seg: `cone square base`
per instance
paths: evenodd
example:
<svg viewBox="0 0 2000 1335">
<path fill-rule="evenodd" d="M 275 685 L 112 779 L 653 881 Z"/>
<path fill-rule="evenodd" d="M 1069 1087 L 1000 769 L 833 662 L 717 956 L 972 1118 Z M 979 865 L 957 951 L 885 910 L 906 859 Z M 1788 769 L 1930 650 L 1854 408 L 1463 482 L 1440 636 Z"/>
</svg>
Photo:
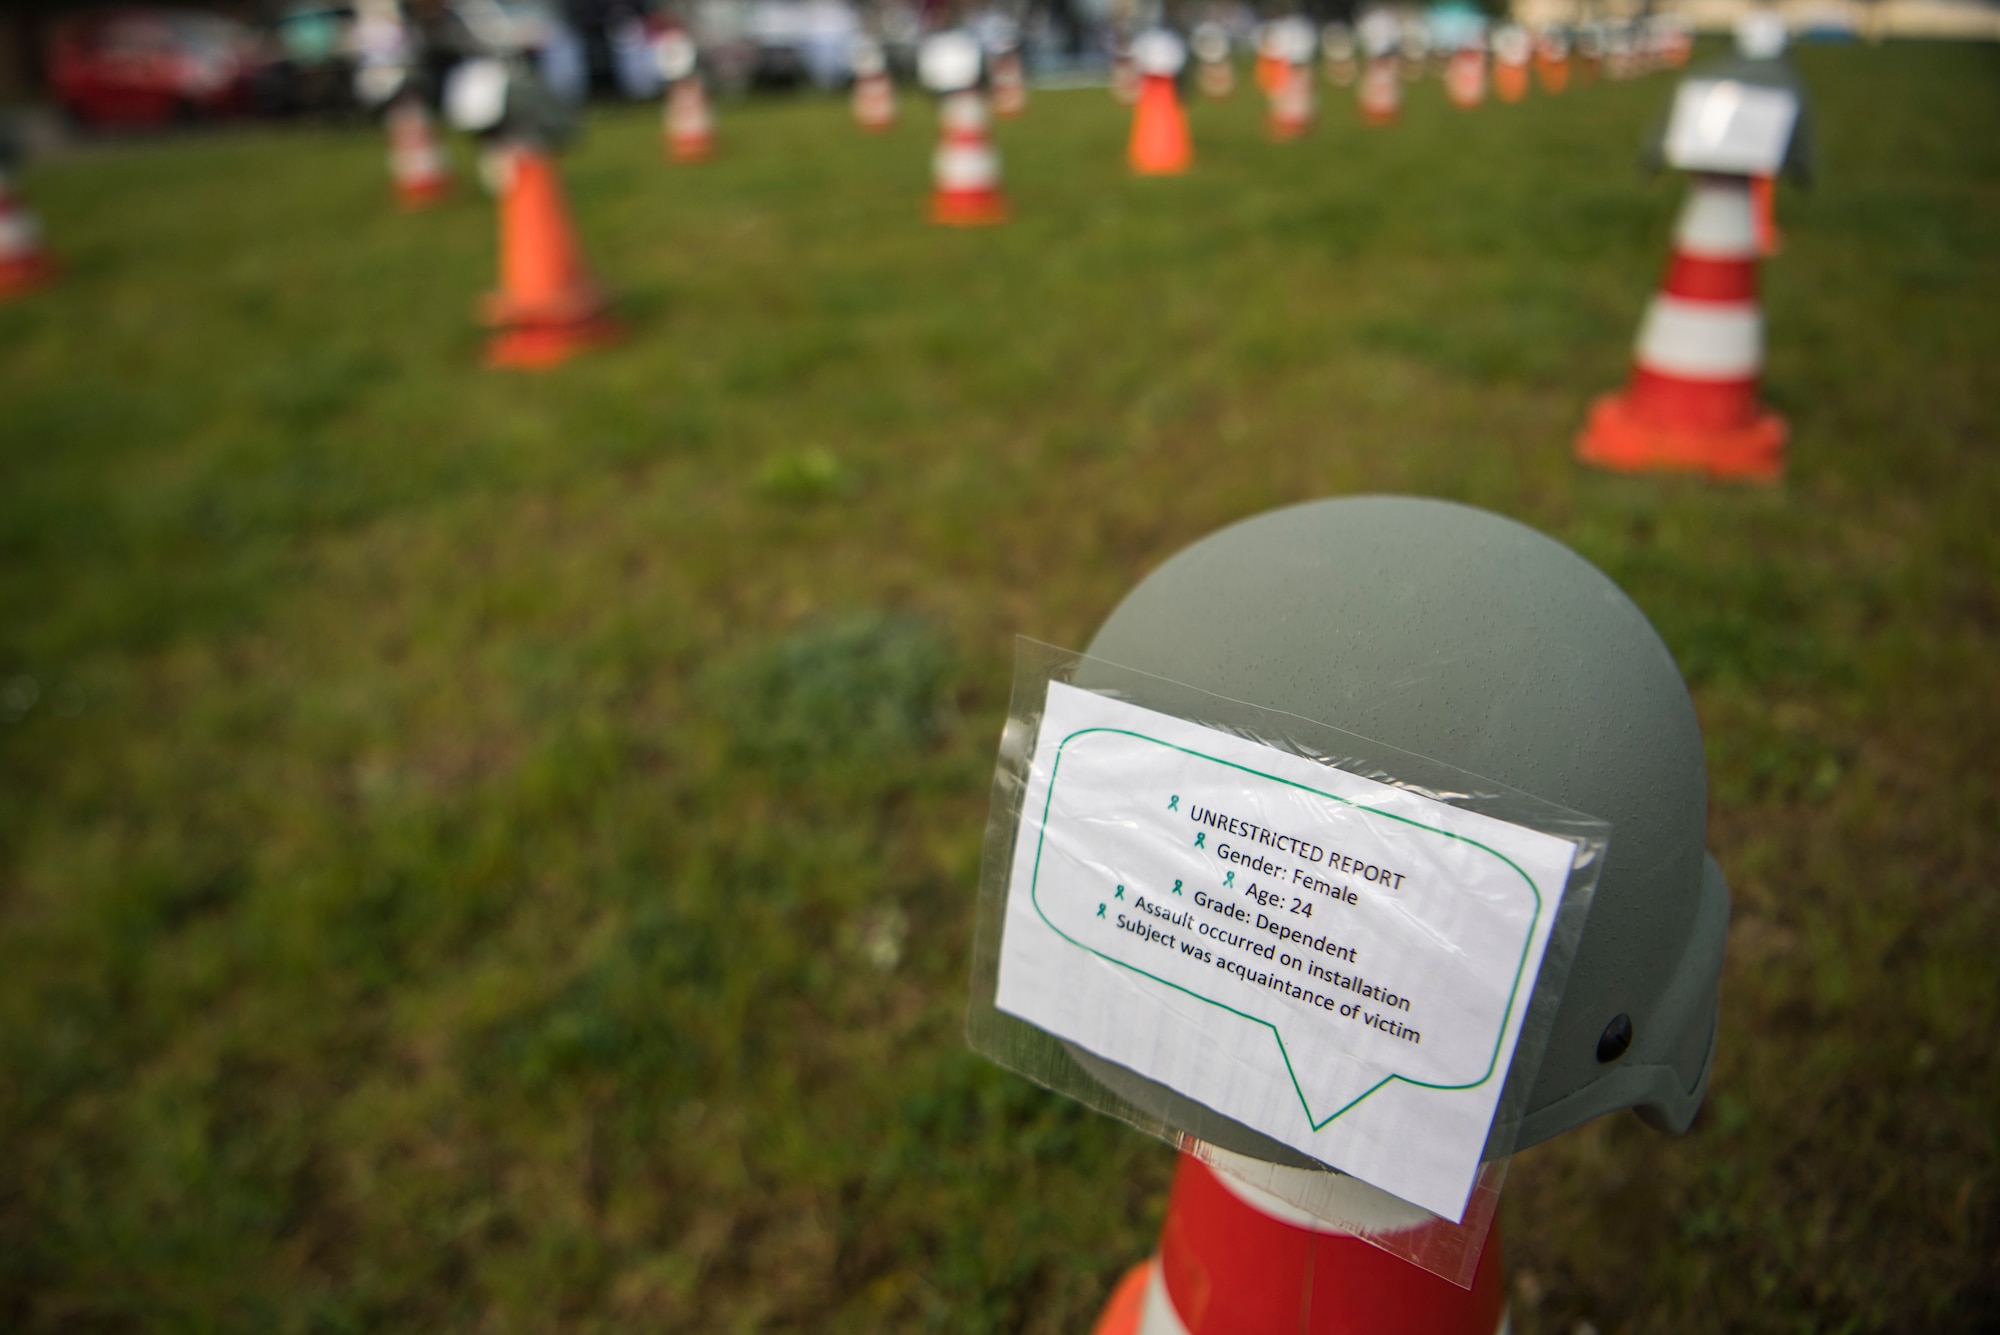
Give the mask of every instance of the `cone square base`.
<svg viewBox="0 0 2000 1335">
<path fill-rule="evenodd" d="M 932 199 L 930 217 L 933 223 L 946 226 L 969 227 L 992 225 L 1008 221 L 1009 213 L 1005 199 L 996 192 L 981 192 L 960 193 L 937 192 Z"/>
<path fill-rule="evenodd" d="M 624 335 L 623 326 L 608 317 L 599 316 L 571 324 L 517 326 L 497 332 L 489 341 L 485 360 L 488 367 L 510 369 L 542 369 L 559 365 L 580 352 L 619 341 Z"/>
<path fill-rule="evenodd" d="M 26 294 L 44 287 L 53 282 L 58 273 L 57 265 L 46 256 L 36 256 L 29 259 L 0 262 L 0 300 Z"/>
<path fill-rule="evenodd" d="M 419 185 L 413 184 L 398 185 L 397 196 L 399 207 L 406 212 L 422 211 L 439 205 L 445 201 L 449 194 L 449 186 L 444 181 Z"/>
<path fill-rule="evenodd" d="M 1789 426 L 1781 416 L 1763 409 L 1744 425 L 1719 428 L 1696 428 L 1658 425 L 1637 415 L 1626 392 L 1601 396 L 1593 405 L 1586 426 L 1576 439 L 1575 454 L 1578 461 L 1615 472 L 1681 471 L 1702 473 L 1719 480 L 1775 481 L 1782 477 Z"/>
</svg>

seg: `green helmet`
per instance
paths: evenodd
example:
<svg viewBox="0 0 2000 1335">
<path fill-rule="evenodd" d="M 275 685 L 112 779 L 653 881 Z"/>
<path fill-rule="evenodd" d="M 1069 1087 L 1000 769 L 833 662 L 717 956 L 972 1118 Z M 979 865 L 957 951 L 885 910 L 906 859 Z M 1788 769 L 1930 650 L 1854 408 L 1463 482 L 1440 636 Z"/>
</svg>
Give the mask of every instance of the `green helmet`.
<svg viewBox="0 0 2000 1335">
<path fill-rule="evenodd" d="M 1357 497 L 1302 504 L 1239 522 L 1185 549 L 1144 579 L 1113 612 L 1087 648 L 1090 656 L 1258 706 L 1307 717 L 1447 764 L 1612 823 L 1605 865 L 1515 1144 L 1525 1148 L 1602 1114 L 1631 1107 L 1661 1130 L 1684 1132 L 1700 1106 L 1714 1058 L 1720 972 L 1729 914 L 1728 887 L 1705 847 L 1706 775 L 1699 723 L 1677 666 L 1642 611 L 1602 573 L 1568 548 L 1516 522 L 1463 505 L 1414 498 Z M 1145 1079 L 1072 1048 L 1084 1067 L 1128 1101 L 1221 1146 L 1276 1162 L 1300 1164 L 1300 1156 Z"/>
</svg>

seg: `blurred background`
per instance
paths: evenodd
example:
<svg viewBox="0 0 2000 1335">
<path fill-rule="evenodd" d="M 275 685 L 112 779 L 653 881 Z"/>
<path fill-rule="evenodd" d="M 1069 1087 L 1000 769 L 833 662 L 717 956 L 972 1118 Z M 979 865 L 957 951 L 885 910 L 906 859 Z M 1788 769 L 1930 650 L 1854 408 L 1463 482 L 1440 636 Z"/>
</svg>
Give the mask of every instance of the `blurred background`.
<svg viewBox="0 0 2000 1335">
<path fill-rule="evenodd" d="M 1759 486 L 1585 469 L 1571 451 L 1593 397 L 1624 383 L 1688 182 L 1639 164 L 1682 72 L 1653 63 L 1462 109 L 1419 55 L 1395 126 L 1371 129 L 1329 73 L 1311 132 L 1274 143 L 1251 69 L 1261 10 L 1068 0 L 992 12 L 818 0 L 421 0 L 406 12 L 433 120 L 454 65 L 496 55 L 528 72 L 582 127 L 559 158 L 569 218 L 624 337 L 541 375 L 487 369 L 475 306 L 502 254 L 475 138 L 439 127 L 432 148 L 449 188 L 399 209 L 381 107 L 359 93 L 368 33 L 343 3 L 117 7 L 21 0 L 0 9 L 0 91 L 19 151 L 9 178 L 54 266 L 47 287 L 0 303 L 0 1327 L 23 1331 L 360 1329 L 1081 1332 L 1158 1234 L 1173 1152 L 975 1058 L 961 1033 L 980 842 L 1017 633 L 1077 647 L 1144 572 L 1217 526 L 1295 500 L 1372 491 L 1436 495 L 1500 510 L 1575 546 L 1640 602 L 1689 678 L 1708 744 L 1711 843 L 1735 893 L 1717 1066 L 1702 1118 L 1675 1140 L 1620 1114 L 1517 1156 L 1503 1207 L 1517 1332 L 1999 1330 L 2000 873 L 2000 10 L 1973 0 L 1799 0 L 1782 11 L 1813 116 L 1818 179 L 1775 191 L 1781 246 L 1763 267 L 1764 397 L 1793 428 L 1784 479 Z M 949 22 L 1017 37 L 1029 101 L 994 130 L 1011 220 L 982 230 L 927 224 L 936 116 L 910 80 L 917 40 Z M 1221 23 L 1241 77 L 1227 98 L 1184 90 L 1196 159 L 1183 176 L 1134 177 L 1113 63 L 1137 25 Z M 1729 51 L 1728 0 L 1649 10 L 1524 0 L 1514 19 L 1594 41 L 1674 17 L 1702 63 Z M 665 161 L 660 35 L 692 35 L 715 126 L 708 162 Z M 861 134 L 847 104 L 857 32 L 879 38 L 901 102 L 893 129 Z M 1506 19 L 1461 7 L 1396 12 L 1406 27 Z"/>
</svg>

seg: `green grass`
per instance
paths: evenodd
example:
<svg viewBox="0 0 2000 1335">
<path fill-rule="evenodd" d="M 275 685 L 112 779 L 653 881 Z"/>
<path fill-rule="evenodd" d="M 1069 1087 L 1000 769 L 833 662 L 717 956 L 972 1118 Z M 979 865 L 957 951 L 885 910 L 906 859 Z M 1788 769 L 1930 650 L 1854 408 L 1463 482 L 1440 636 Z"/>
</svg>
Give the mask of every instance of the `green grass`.
<svg viewBox="0 0 2000 1335">
<path fill-rule="evenodd" d="M 1463 498 L 1533 522 L 1602 564 L 1653 617 L 1692 682 L 1710 748 L 1713 844 L 1736 892 L 1719 1064 L 1704 1119 L 1677 1141 L 1620 1115 L 1518 1157 L 1505 1212 L 1520 1332 L 1975 1330 L 2000 1301 L 2000 987 L 1995 986 L 2000 754 L 2000 55 L 1981 48 L 1804 50 L 1824 142 L 1824 185 L 1782 198 L 1788 250 L 1767 269 L 1769 396 L 1796 428 L 1789 479 L 1769 490 L 1586 473 L 1566 453 L 1590 396 L 1620 381 L 1682 187 L 1632 169 L 1664 78 L 1457 114 L 1427 85 L 1395 132 L 1365 133 L 1342 101 L 1304 143 L 1265 144 L 1251 99 L 1194 107 L 1198 170 L 1163 182 L 1123 173 L 1124 118 L 1102 93 L 1044 94 L 1000 134 L 1017 221 L 974 234 L 923 225 L 931 118 L 914 100 L 893 136 L 863 138 L 830 100 L 723 106 L 721 160 L 692 170 L 662 164 L 651 111 L 603 113 L 564 165 L 584 239 L 633 326 L 629 343 L 539 378 L 483 372 L 470 309 L 493 269 L 490 208 L 468 193 L 431 215 L 392 210 L 374 135 L 259 131 L 47 162 L 23 182 L 69 268 L 63 287 L 0 311 L 0 1326 L 20 1331 L 701 1330 L 1078 1332 L 1157 1230 L 1172 1153 L 969 1055 L 960 1036 L 979 839 L 1015 632 L 1079 646 L 1124 590 L 1172 551 L 1229 520 L 1300 498 L 1385 489 Z"/>
</svg>

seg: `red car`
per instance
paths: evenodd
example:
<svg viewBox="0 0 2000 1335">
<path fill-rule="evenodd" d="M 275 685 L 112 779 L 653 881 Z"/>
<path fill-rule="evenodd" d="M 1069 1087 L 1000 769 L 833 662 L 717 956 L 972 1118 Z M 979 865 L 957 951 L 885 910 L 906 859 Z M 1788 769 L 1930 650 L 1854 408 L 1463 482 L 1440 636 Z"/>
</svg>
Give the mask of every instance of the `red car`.
<svg viewBox="0 0 2000 1335">
<path fill-rule="evenodd" d="M 199 117 L 241 113 L 253 109 L 268 58 L 255 30 L 223 16 L 192 10 L 121 8 L 84 13 L 64 19 L 52 27 L 47 46 L 51 88 L 60 104 L 78 121 L 108 125 L 153 125 Z"/>
</svg>

